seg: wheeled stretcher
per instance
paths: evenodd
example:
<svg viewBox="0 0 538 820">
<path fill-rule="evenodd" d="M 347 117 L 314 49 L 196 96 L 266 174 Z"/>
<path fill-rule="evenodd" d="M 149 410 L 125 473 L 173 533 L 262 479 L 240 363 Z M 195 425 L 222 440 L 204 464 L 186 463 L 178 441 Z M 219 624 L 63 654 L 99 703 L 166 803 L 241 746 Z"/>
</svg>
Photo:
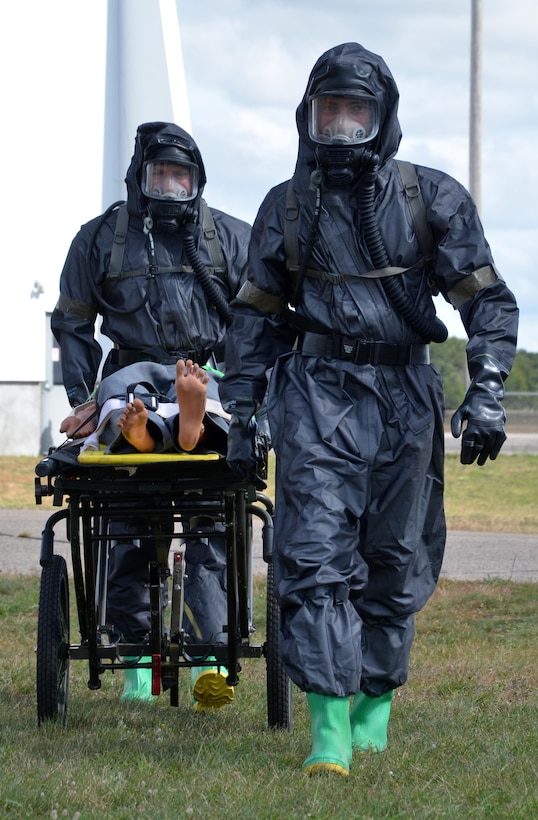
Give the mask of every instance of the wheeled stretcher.
<svg viewBox="0 0 538 820">
<path fill-rule="evenodd" d="M 89 668 L 88 688 L 99 690 L 103 673 L 131 668 L 134 662 L 152 670 L 152 695 L 168 691 L 172 707 L 178 705 L 179 671 L 183 668 L 221 665 L 228 670 L 227 684 L 237 686 L 244 658 L 264 658 L 266 663 L 267 717 L 269 727 L 291 728 L 291 684 L 283 669 L 278 651 L 278 609 L 274 594 L 273 570 L 271 560 L 273 519 L 272 500 L 249 484 L 240 482 L 219 454 L 152 454 L 106 455 L 101 451 L 87 451 L 78 455 L 78 447 L 66 447 L 53 451 L 36 465 L 35 496 L 38 505 L 44 496 L 52 496 L 54 505 L 62 508 L 51 514 L 43 530 L 40 561 L 42 568 L 38 615 L 37 662 L 37 708 L 39 724 L 47 720 L 66 722 L 70 660 L 86 660 Z M 224 626 L 227 643 L 191 643 L 183 630 L 184 543 L 200 535 L 189 531 L 188 521 L 200 515 L 220 523 L 224 529 L 227 589 L 227 622 Z M 149 561 L 150 631 L 144 640 L 126 643 L 118 639 L 113 624 L 106 622 L 107 564 L 111 543 L 121 537 L 121 526 L 126 526 L 125 538 L 132 519 L 148 523 L 140 539 L 151 538 L 156 546 L 157 561 Z M 263 558 L 267 565 L 267 623 L 264 643 L 253 643 L 253 515 L 261 519 Z M 73 578 L 70 583 L 66 559 L 54 551 L 55 530 L 64 524 L 71 552 Z M 70 641 L 70 587 L 74 592 L 80 637 L 78 644 Z M 140 664 L 141 657 L 152 659 Z"/>
</svg>

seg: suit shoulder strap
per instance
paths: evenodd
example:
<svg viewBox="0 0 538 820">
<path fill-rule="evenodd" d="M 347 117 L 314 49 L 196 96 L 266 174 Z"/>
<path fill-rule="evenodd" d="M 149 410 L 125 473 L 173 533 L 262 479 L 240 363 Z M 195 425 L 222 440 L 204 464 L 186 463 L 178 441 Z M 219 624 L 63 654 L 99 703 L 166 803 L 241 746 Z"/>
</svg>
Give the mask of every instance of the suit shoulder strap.
<svg viewBox="0 0 538 820">
<path fill-rule="evenodd" d="M 299 251 L 298 228 L 298 217 L 299 211 L 297 198 L 293 186 L 293 178 L 288 183 L 286 198 L 285 209 L 284 236 L 284 242 L 286 257 L 286 265 L 289 270 L 296 272 L 299 268 Z"/>
<path fill-rule="evenodd" d="M 118 208 L 115 230 L 111 252 L 110 261 L 103 288 L 107 300 L 115 284 L 122 276 L 123 261 L 129 222 L 129 215 L 126 202 L 122 202 Z M 223 276 L 226 272 L 226 264 L 212 214 L 206 202 L 202 199 L 202 228 L 211 258 L 214 273 L 219 276 Z M 167 268 L 166 272 L 175 272 L 186 270 L 185 266 Z M 145 270 L 129 271 L 129 275 L 140 275 L 145 274 Z"/>
<path fill-rule="evenodd" d="M 126 202 L 122 202 L 118 208 L 114 237 L 111 251 L 110 262 L 103 288 L 107 299 L 115 283 L 121 274 L 129 221 L 129 215 Z"/>
<path fill-rule="evenodd" d="M 416 172 L 415 166 L 409 162 L 400 160 L 396 160 L 396 162 L 405 191 L 407 200 L 413 220 L 418 240 L 427 265 L 431 262 L 434 245 L 434 241 L 430 226 L 427 219 L 426 209 Z"/>
<path fill-rule="evenodd" d="M 226 263 L 216 228 L 212 213 L 205 200 L 202 199 L 202 228 L 208 249 L 211 257 L 213 270 L 216 275 L 223 277 L 226 272 Z"/>
</svg>

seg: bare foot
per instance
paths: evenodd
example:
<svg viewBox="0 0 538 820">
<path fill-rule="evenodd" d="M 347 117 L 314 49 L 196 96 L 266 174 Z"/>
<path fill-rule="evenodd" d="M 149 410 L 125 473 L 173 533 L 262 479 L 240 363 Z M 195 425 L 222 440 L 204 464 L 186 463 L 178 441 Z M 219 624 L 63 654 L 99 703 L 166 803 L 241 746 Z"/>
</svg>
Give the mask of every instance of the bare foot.
<svg viewBox="0 0 538 820">
<path fill-rule="evenodd" d="M 151 453 L 155 448 L 155 443 L 147 428 L 147 424 L 148 412 L 141 399 L 134 397 L 133 403 L 129 402 L 122 411 L 117 424 L 121 431 L 123 436 L 138 452 L 145 453 Z"/>
<path fill-rule="evenodd" d="M 182 358 L 176 363 L 176 379 L 175 383 L 177 400 L 180 408 L 178 442 L 181 449 L 188 452 L 192 451 L 198 442 L 204 430 L 203 420 L 205 412 L 206 395 L 209 376 L 198 364 L 189 359 L 185 362 Z"/>
</svg>

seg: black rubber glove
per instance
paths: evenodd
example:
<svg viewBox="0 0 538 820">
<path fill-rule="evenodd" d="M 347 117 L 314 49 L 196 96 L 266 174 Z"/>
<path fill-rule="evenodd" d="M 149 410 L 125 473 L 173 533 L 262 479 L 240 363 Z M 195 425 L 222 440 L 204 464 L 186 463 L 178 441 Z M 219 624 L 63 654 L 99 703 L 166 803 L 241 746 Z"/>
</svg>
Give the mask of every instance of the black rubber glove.
<svg viewBox="0 0 538 820">
<path fill-rule="evenodd" d="M 452 435 L 457 438 L 462 434 L 462 422 L 468 422 L 463 432 L 460 460 L 462 464 L 470 464 L 477 460 L 477 464 L 482 466 L 488 458 L 495 460 L 506 438 L 504 427 L 506 416 L 504 408 L 501 403 L 504 393 L 504 379 L 507 374 L 502 371 L 498 361 L 486 355 L 469 361 L 469 372 L 472 380 L 463 402 L 454 414 L 451 420 Z"/>
<path fill-rule="evenodd" d="M 256 472 L 257 464 L 255 443 L 256 425 L 253 419 L 257 404 L 254 399 L 236 399 L 225 408 L 232 416 L 228 433 L 227 463 L 232 470 L 240 479 L 249 483 L 257 484 Z"/>
</svg>

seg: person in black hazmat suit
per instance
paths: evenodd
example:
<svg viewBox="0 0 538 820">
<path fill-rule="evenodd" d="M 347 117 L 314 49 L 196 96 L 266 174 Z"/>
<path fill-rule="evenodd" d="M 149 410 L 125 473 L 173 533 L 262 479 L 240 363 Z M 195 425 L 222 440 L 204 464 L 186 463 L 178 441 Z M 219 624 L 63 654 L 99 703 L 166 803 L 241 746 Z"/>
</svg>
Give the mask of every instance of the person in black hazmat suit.
<svg viewBox="0 0 538 820">
<path fill-rule="evenodd" d="M 133 364 L 142 363 L 141 372 L 152 363 L 164 364 L 174 375 L 176 361 L 182 358 L 203 365 L 210 359 L 217 364 L 230 315 L 228 305 L 245 278 L 250 225 L 223 212 L 208 207 L 202 199 L 206 176 L 201 154 L 193 138 L 176 124 L 155 121 L 138 126 L 133 157 L 126 174 L 127 208 L 110 207 L 104 214 L 84 225 L 73 241 L 61 275 L 59 299 L 50 324 L 60 347 L 64 383 L 70 403 L 75 407 L 86 402 L 93 393 L 103 352 L 93 335 L 97 315 L 102 316 L 102 333 L 115 343 L 103 366 L 103 378 Z M 193 614 L 184 627 L 193 640 L 223 642 L 226 619 L 225 556 L 223 537 L 209 537 L 189 542 L 186 552 L 185 610 Z M 148 562 L 152 560 L 154 548 L 144 540 L 139 548 L 135 532 L 130 544 L 120 539 L 110 552 L 107 607 L 107 619 L 126 640 L 142 640 L 149 628 Z M 149 697 L 151 670 L 126 670 L 124 697 Z M 169 186 L 153 184 L 163 166 L 177 165 L 176 184 Z M 234 692 L 224 685 L 222 701 L 210 697 L 208 681 L 208 707 L 227 703 Z M 61 430 L 71 436 L 80 419 L 72 415 L 63 421 Z M 91 425 L 85 425 L 81 433 L 91 432 Z"/>
<path fill-rule="evenodd" d="M 467 349 L 470 386 L 451 423 L 454 436 L 462 435 L 461 461 L 465 464 L 496 458 L 504 439 L 503 383 L 515 356 L 518 312 L 514 297 L 496 270 L 473 200 L 459 183 L 442 172 L 419 166 L 415 168 L 435 245 L 430 270 L 425 265 L 395 156 L 400 140 L 397 86 L 383 59 L 353 42 L 331 48 L 317 60 L 296 115 L 300 149 L 291 188 L 286 182 L 270 190 L 257 213 L 250 244 L 248 280 L 232 305 L 234 318 L 226 343 L 225 375 L 219 389 L 223 405 L 232 415 L 228 441 L 228 461 L 238 473 L 252 474 L 254 466 L 247 426 L 263 395 L 271 366 L 267 412 L 277 461 L 274 548 L 275 581 L 281 612 L 281 652 L 288 675 L 306 694 L 311 720 L 312 750 L 302 766 L 309 773 L 322 769 L 348 774 L 353 750 L 385 749 L 392 693 L 407 680 L 415 613 L 423 607 L 433 591 L 441 568 L 446 534 L 443 507 L 444 405 L 440 373 L 428 363 L 428 342 L 446 338 L 447 330 L 435 316 L 431 289 L 437 289 L 459 311 L 469 338 Z"/>
</svg>

